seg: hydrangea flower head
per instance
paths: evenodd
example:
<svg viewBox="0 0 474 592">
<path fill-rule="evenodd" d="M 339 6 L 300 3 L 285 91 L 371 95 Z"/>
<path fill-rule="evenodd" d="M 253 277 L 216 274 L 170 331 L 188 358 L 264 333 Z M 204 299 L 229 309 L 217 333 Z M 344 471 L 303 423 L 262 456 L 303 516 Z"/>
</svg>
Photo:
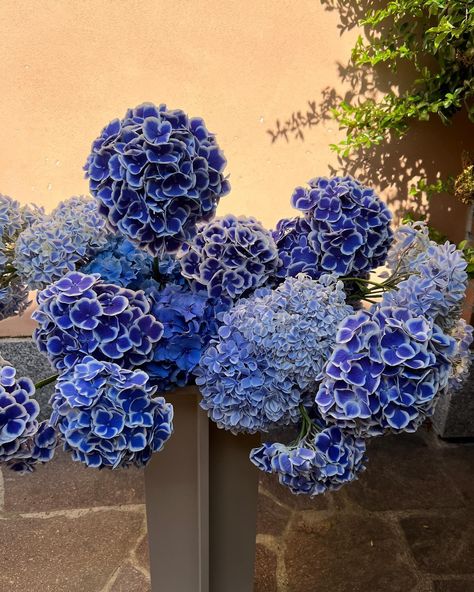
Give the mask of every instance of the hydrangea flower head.
<svg viewBox="0 0 474 592">
<path fill-rule="evenodd" d="M 217 322 L 216 317 L 222 307 L 219 302 L 212 301 L 204 293 L 193 293 L 188 286 L 170 284 L 161 289 L 156 285 L 145 292 L 152 303 L 151 311 L 155 317 L 164 327 L 163 337 L 155 346 L 153 352 L 153 359 L 144 368 L 149 375 L 152 383 L 157 385 L 160 393 L 172 388 L 185 386 L 188 382 L 201 358 L 202 351 L 212 337 L 217 335 Z"/>
<path fill-rule="evenodd" d="M 156 389 L 150 386 L 147 374 L 139 370 L 126 370 L 114 363 L 99 361 L 90 356 L 86 356 L 67 372 L 60 376 L 52 400 L 53 412 L 51 422 L 58 427 L 64 441 L 65 450 L 72 452 L 73 459 L 94 468 L 115 468 L 133 465 L 141 467 L 147 464 L 153 453 L 160 450 L 171 435 L 172 431 L 173 407 L 161 397 L 153 397 Z"/>
<path fill-rule="evenodd" d="M 451 358 L 452 365 L 449 380 L 449 388 L 455 390 L 460 389 L 468 375 L 471 366 L 472 358 L 470 348 L 473 341 L 473 327 L 466 323 L 464 319 L 459 319 L 454 327 L 450 332 L 451 337 L 455 339 L 456 344 L 454 353 Z"/>
<path fill-rule="evenodd" d="M 40 410 L 38 402 L 34 399 L 35 389 L 32 381 L 28 378 L 16 378 L 16 369 L 9 365 L 5 365 L 0 368 L 0 460 L 16 471 L 24 472 L 31 471 L 36 463 L 50 461 L 53 455 L 56 440 L 46 423 L 38 424 L 37 417 Z"/>
<path fill-rule="evenodd" d="M 365 187 L 350 176 L 329 178 L 319 177 L 309 181 L 309 188 L 297 187 L 292 196 L 292 205 L 303 213 L 312 230 L 308 237 L 308 242 L 312 250 L 318 257 L 318 267 L 321 272 L 333 272 L 340 276 L 350 275 L 359 276 L 383 264 L 392 240 L 391 221 L 391 214 L 388 208 L 378 197 L 372 189 Z"/>
<path fill-rule="evenodd" d="M 133 368 L 151 360 L 153 356 L 153 348 L 162 336 L 163 326 L 150 312 L 150 305 L 143 291 L 135 291 L 102 282 L 97 274 L 86 275 L 79 272 L 71 272 L 60 280 L 39 293 L 37 297 L 38 307 L 32 316 L 39 324 L 34 333 L 34 339 L 40 351 L 44 353 L 57 370 L 62 371 L 73 366 L 79 359 L 89 354 L 100 360 L 119 362 L 125 368 Z"/>
<path fill-rule="evenodd" d="M 274 424 L 286 424 L 299 420 L 298 406 L 301 396 L 299 390 L 295 388 L 291 380 L 278 376 L 266 356 L 255 352 L 251 343 L 233 325 L 223 325 L 219 330 L 219 336 L 211 340 L 202 355 L 199 365 L 196 369 L 196 383 L 200 388 L 202 398 L 201 407 L 207 411 L 209 416 L 218 426 L 234 433 L 243 432 L 254 433 L 258 431 L 267 431 Z"/>
<path fill-rule="evenodd" d="M 315 401 L 323 418 L 330 423 L 334 423 L 358 435 L 371 436 L 389 432 L 415 431 L 425 418 L 432 414 L 437 397 L 447 385 L 451 369 L 451 359 L 455 351 L 455 340 L 446 334 L 428 317 L 418 316 L 403 308 L 375 306 L 372 311 L 362 310 L 344 319 L 339 326 L 336 338 L 336 345 L 322 374 L 322 382 L 316 395 Z"/>
<path fill-rule="evenodd" d="M 22 315 L 26 310 L 31 302 L 29 299 L 29 291 L 27 287 L 23 285 L 19 279 L 15 278 L 9 282 L 8 286 L 0 289 L 0 321 L 13 316 Z"/>
<path fill-rule="evenodd" d="M 19 236 L 16 246 L 14 264 L 21 279 L 32 289 L 41 289 L 60 278 L 68 272 L 76 270 L 94 250 L 100 249 L 106 244 L 107 236 L 104 218 L 99 215 L 97 203 L 91 198 L 81 196 L 71 198 L 59 204 L 57 208 L 48 216 L 44 216 L 25 229 Z"/>
<path fill-rule="evenodd" d="M 211 298 L 226 298 L 234 300 L 264 285 L 276 272 L 280 264 L 277 248 L 270 232 L 264 229 L 258 221 L 253 218 L 228 216 L 216 219 L 202 226 L 194 239 L 185 249 L 181 256 L 182 274 L 191 281 L 196 290 L 205 290 Z"/>
<path fill-rule="evenodd" d="M 197 223 L 213 218 L 219 199 L 230 191 L 229 182 L 224 177 L 226 162 L 213 134 L 209 132 L 201 118 L 190 118 L 181 110 L 170 110 L 164 105 L 156 106 L 150 103 L 145 103 L 135 108 L 128 110 L 122 120 L 116 119 L 109 123 L 92 145 L 92 150 L 84 167 L 89 181 L 91 193 L 98 199 L 101 213 L 107 218 L 109 226 L 154 256 L 177 252 L 181 244 L 194 236 Z"/>
<path fill-rule="evenodd" d="M 316 280 L 323 271 L 320 266 L 321 255 L 319 251 L 314 251 L 315 242 L 309 239 L 312 231 L 309 221 L 305 218 L 299 217 L 289 219 L 285 218 L 280 220 L 272 234 L 275 241 L 282 264 L 277 271 L 276 275 L 281 278 L 290 277 L 294 277 L 301 273 L 303 273 Z"/>
<path fill-rule="evenodd" d="M 340 489 L 345 484 L 357 478 L 359 472 L 364 471 L 365 451 L 365 443 L 363 439 L 346 434 L 339 428 L 335 426 L 326 427 L 318 432 L 312 432 L 305 438 L 291 445 L 286 445 L 279 443 L 265 443 L 251 451 L 250 459 L 258 468 L 267 473 L 277 474 L 280 483 L 288 487 L 292 493 L 313 496 Z"/>
<path fill-rule="evenodd" d="M 429 240 L 427 227 L 423 223 L 401 226 L 395 233 L 395 242 L 389 254 L 389 262 L 392 268 L 404 273 L 412 274 L 408 279 L 399 283 L 396 290 L 388 292 L 384 295 L 384 303 L 389 306 L 399 306 L 408 308 L 417 314 L 425 315 L 435 320 L 439 325 L 448 330 L 454 327 L 460 315 L 467 286 L 467 263 L 461 251 L 449 242 L 440 245 Z"/>
<path fill-rule="evenodd" d="M 247 299 L 239 300 L 231 310 L 222 317 L 223 326 L 237 329 L 252 346 L 255 352 L 266 358 L 279 381 L 289 380 L 302 392 L 316 389 L 317 379 L 335 342 L 337 327 L 341 320 L 353 312 L 353 308 L 346 304 L 343 284 L 336 276 L 324 275 L 317 281 L 303 275 L 293 278 L 288 278 L 275 290 L 265 289 L 259 290 Z"/>
<path fill-rule="evenodd" d="M 138 288 L 145 280 L 151 277 L 153 265 L 153 259 L 150 255 L 138 248 L 132 243 L 120 235 L 110 235 L 104 247 L 90 254 L 91 260 L 80 270 L 84 273 L 89 274 L 95 273 L 99 274 L 104 282 L 134 289 Z"/>
</svg>

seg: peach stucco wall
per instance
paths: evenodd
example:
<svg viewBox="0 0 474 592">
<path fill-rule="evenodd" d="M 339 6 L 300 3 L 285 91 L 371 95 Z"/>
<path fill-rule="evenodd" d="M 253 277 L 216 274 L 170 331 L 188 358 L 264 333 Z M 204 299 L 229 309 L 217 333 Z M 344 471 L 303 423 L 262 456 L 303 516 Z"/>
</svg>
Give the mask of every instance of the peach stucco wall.
<svg viewBox="0 0 474 592">
<path fill-rule="evenodd" d="M 219 213 L 253 214 L 269 227 L 290 212 L 289 197 L 293 187 L 316 175 L 329 174 L 329 164 L 338 169 L 337 159 L 328 146 L 341 137 L 334 122 L 327 119 L 304 131 L 304 141 L 290 134 L 288 142 L 281 138 L 273 143 L 267 129 L 275 129 L 276 119 L 285 120 L 296 110 L 306 112 L 308 101 L 321 102 L 322 90 L 333 86 L 343 95 L 349 84 L 341 81 L 338 63 L 346 63 L 358 32 L 355 28 L 340 36 L 338 10 L 327 11 L 329 1 L 307 0 L 167 0 L 2 0 L 0 7 L 0 191 L 25 202 L 35 202 L 50 208 L 62 199 L 88 191 L 82 168 L 91 142 L 110 119 L 124 114 L 126 108 L 144 101 L 163 102 L 204 117 L 209 129 L 216 133 L 227 157 L 233 192 L 220 203 Z M 403 179 L 381 183 L 378 168 L 366 166 L 363 181 L 379 186 L 392 205 L 405 200 L 406 190 Z M 431 151 L 441 130 L 435 125 L 427 135 L 424 129 L 409 146 L 426 145 Z M 26 333 L 31 326 L 15 320 L 0 332 Z M 410 155 L 407 163 L 394 147 L 395 170 L 401 158 L 401 170 L 417 160 L 416 153 Z M 456 129 L 446 142 L 456 148 L 459 136 Z"/>
</svg>

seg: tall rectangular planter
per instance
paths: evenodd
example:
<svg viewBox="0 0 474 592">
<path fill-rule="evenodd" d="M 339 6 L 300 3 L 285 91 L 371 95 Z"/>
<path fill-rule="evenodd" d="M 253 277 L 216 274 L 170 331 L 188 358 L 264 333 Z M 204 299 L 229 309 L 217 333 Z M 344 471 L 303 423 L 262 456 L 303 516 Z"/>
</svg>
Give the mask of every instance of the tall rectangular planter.
<svg viewBox="0 0 474 592">
<path fill-rule="evenodd" d="M 165 395 L 175 408 L 174 433 L 161 452 L 155 455 L 145 471 L 147 516 L 152 586 L 152 592 L 249 592 L 253 589 L 258 483 L 258 471 L 250 462 L 248 456 L 251 448 L 260 442 L 259 436 L 235 436 L 216 427 L 199 407 L 200 392 L 191 386 Z"/>
</svg>

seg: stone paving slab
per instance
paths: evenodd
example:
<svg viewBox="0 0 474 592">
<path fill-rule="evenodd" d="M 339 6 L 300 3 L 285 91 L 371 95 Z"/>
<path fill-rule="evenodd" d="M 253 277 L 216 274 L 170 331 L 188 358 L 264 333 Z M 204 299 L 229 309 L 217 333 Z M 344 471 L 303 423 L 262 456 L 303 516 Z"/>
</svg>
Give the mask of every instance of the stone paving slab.
<svg viewBox="0 0 474 592">
<path fill-rule="evenodd" d="M 444 444 L 433 433 L 423 432 L 415 436 L 406 435 L 373 440 L 370 447 L 368 469 L 357 482 L 329 495 L 311 500 L 302 496 L 293 496 L 272 477 L 261 474 L 256 557 L 255 592 L 474 592 L 474 445 Z M 0 477 L 0 592 L 150 592 L 149 561 L 146 535 L 143 474 L 137 471 L 96 471 L 83 468 L 60 452 L 57 461 L 40 468 L 34 475 L 22 476 L 3 470 L 3 485 Z"/>
<path fill-rule="evenodd" d="M 143 475 L 139 469 L 131 468 L 118 471 L 92 470 L 77 462 L 72 461 L 69 454 L 57 450 L 54 461 L 40 467 L 31 475 L 19 476 L 11 471 L 4 471 L 4 509 L 8 512 L 18 512 L 45 511 L 120 505 L 129 504 L 145 504 Z"/>
</svg>

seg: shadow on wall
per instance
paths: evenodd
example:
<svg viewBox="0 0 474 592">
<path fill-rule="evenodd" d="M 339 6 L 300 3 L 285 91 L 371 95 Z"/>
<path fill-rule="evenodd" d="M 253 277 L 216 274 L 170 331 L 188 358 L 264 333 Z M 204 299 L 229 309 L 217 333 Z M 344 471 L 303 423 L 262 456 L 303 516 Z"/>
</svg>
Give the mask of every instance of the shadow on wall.
<svg viewBox="0 0 474 592">
<path fill-rule="evenodd" d="M 422 177 L 430 184 L 461 171 L 461 155 L 464 149 L 473 149 L 472 126 L 465 112 L 461 112 L 454 117 L 451 125 L 446 126 L 435 116 L 428 122 L 413 122 L 404 138 L 394 138 L 375 147 L 354 152 L 347 157 L 337 157 L 337 166 L 329 166 L 330 174 L 349 174 L 364 179 L 372 179 L 379 187 L 398 221 L 409 212 L 417 216 L 427 217 L 432 224 L 453 241 L 458 242 L 464 239 L 467 207 L 448 194 L 436 195 L 429 199 L 409 196 L 410 188 Z M 331 87 L 324 88 L 319 99 L 308 100 L 306 109 L 292 113 L 283 121 L 277 120 L 272 128 L 267 130 L 271 143 L 282 142 L 304 142 L 317 126 L 327 124 L 332 118 L 332 110 L 343 101 L 355 105 L 360 98 L 375 98 L 379 95 L 395 88 L 402 92 L 408 82 L 414 80 L 410 63 L 394 72 L 385 67 L 365 69 L 353 66 L 348 55 L 348 64 L 336 63 L 342 87 L 346 89 L 342 95 Z M 327 11 L 338 11 L 340 16 L 339 35 L 357 27 L 357 22 L 369 11 L 377 8 L 386 2 L 370 0 L 355 2 L 344 0 L 320 0 Z"/>
</svg>

